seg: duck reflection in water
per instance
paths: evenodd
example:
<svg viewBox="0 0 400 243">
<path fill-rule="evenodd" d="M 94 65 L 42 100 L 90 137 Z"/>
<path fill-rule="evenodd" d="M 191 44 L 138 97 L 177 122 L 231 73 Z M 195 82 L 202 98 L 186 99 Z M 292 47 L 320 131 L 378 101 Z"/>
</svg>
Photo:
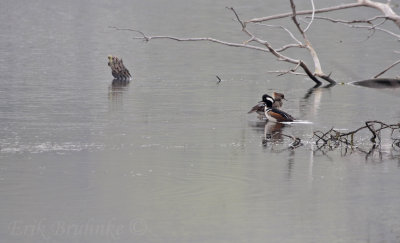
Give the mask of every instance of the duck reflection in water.
<svg viewBox="0 0 400 243">
<path fill-rule="evenodd" d="M 285 126 L 286 125 L 282 123 L 270 122 L 266 122 L 264 128 L 264 136 L 262 142 L 263 145 L 265 146 L 270 142 L 274 144 L 281 143 L 283 142 L 282 130 Z"/>
<path fill-rule="evenodd" d="M 284 136 L 282 132 L 285 128 L 285 127 L 290 126 L 290 125 L 282 123 L 279 123 L 268 121 L 264 122 L 261 122 L 249 123 L 253 128 L 255 130 L 258 132 L 263 133 L 262 139 L 262 143 L 265 147 L 266 146 L 270 144 L 274 145 L 275 144 L 283 144 L 284 142 Z"/>
</svg>

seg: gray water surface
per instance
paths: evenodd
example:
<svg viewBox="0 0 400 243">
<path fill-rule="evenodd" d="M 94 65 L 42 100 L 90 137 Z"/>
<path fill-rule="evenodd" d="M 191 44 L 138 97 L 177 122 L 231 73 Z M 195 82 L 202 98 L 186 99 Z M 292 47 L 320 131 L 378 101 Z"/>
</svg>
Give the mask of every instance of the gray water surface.
<svg viewBox="0 0 400 243">
<path fill-rule="evenodd" d="M 4 242 L 400 242 L 400 153 L 392 149 L 389 143 L 383 143 L 381 153 L 335 150 L 325 153 L 315 151 L 311 139 L 314 130 L 326 131 L 333 127 L 347 131 L 362 126 L 366 120 L 381 120 L 388 123 L 399 123 L 399 89 L 373 89 L 348 85 L 312 89 L 313 82 L 302 76 L 277 76 L 267 71 L 287 69 L 287 65 L 264 53 L 206 43 L 181 43 L 165 40 L 154 40 L 148 43 L 132 39 L 136 33 L 116 31 L 107 26 L 139 29 L 150 34 L 203 37 L 208 36 L 241 43 L 246 39 L 234 17 L 225 7 L 233 5 L 244 19 L 289 11 L 289 4 L 276 1 L 181 1 L 17 1 L 5 0 L 0 3 L 0 213 L 0 240 Z M 398 59 L 398 42 L 388 35 L 377 33 L 367 40 L 368 32 L 317 21 L 307 33 L 319 54 L 326 73 L 333 71 L 332 77 L 343 83 L 370 78 Z M 260 121 L 247 111 L 260 100 L 262 93 L 283 92 L 287 99 L 282 109 L 305 122 L 281 126 Z M 127 85 L 113 85 L 107 59 L 108 54 L 120 56 L 135 78 Z M 278 136 L 264 146 L 265 132 L 278 131 L 301 138 L 304 145 L 294 150 L 288 149 L 291 139 Z M 277 46 L 291 41 L 285 32 L 255 27 L 258 32 Z M 298 55 L 309 63 L 308 52 L 289 51 L 287 55 Z M 369 151 L 368 135 L 364 134 L 359 138 L 365 151 Z M 361 10 L 347 10 L 340 13 L 343 18 L 358 14 Z M 333 5 L 330 1 L 318 1 L 317 8 Z M 375 10 L 363 9 L 362 16 L 374 16 Z M 274 23 L 285 24 L 295 32 L 294 25 L 286 20 Z M 309 8 L 307 0 L 298 4 L 298 9 Z M 388 77 L 398 75 L 398 68 L 387 72 Z M 224 80 L 217 86 L 216 74 Z"/>
</svg>

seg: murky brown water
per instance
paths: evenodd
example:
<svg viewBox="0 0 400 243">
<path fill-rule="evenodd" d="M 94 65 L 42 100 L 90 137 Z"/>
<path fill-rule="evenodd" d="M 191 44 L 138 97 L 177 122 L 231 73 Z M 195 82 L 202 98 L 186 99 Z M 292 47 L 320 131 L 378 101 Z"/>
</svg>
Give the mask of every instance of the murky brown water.
<svg viewBox="0 0 400 243">
<path fill-rule="evenodd" d="M 1 1 L 0 6 L 0 158 L 0 239 L 6 242 L 181 242 L 398 242 L 400 238 L 400 167 L 399 152 L 384 144 L 381 155 L 374 153 L 368 157 L 360 151 L 345 155 L 339 149 L 326 153 L 312 152 L 311 136 L 314 130 L 355 129 L 368 120 L 381 120 L 391 124 L 400 121 L 399 90 L 374 89 L 345 85 L 311 90 L 313 82 L 300 76 L 275 77 L 267 71 L 285 69 L 286 65 L 263 53 L 226 47 L 208 43 L 179 43 L 168 41 L 153 41 L 148 43 L 132 40 L 134 33 L 111 30 L 108 26 L 137 28 L 150 33 L 183 36 L 210 36 L 233 41 L 243 41 L 245 37 L 225 6 L 234 6 L 244 18 L 288 11 L 288 4 L 267 4 L 263 1 L 167 1 L 98 1 L 42 1 Z M 326 71 L 342 83 L 372 77 L 399 57 L 392 51 L 398 48 L 398 42 L 379 32 L 365 42 L 368 33 L 321 22 L 312 26 L 309 35 L 320 55 Z M 254 114 L 248 115 L 247 111 L 260 99 L 264 92 L 282 91 L 288 99 L 283 109 L 304 122 L 281 127 L 259 122 Z M 110 54 L 122 57 L 126 66 L 133 72 L 134 80 L 127 86 L 113 84 L 106 57 Z M 273 141 L 263 146 L 264 132 L 277 130 L 302 138 L 305 145 L 294 150 L 287 149 L 291 139 L 276 136 Z M 273 45 L 289 40 L 285 33 L 266 34 Z M 216 85 L 218 74 L 224 81 Z M 387 73 L 395 76 L 397 69 Z"/>
</svg>

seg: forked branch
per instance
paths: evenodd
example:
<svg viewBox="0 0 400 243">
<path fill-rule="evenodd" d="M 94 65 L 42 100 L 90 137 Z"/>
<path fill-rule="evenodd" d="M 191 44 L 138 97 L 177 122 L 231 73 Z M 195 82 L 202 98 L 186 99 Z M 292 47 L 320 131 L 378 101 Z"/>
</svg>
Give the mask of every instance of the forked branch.
<svg viewBox="0 0 400 243">
<path fill-rule="evenodd" d="M 297 15 L 308 15 L 313 13 L 322 13 L 336 11 L 341 10 L 358 7 L 367 7 L 376 9 L 383 13 L 385 17 L 392 21 L 400 28 L 400 16 L 395 13 L 388 3 L 384 3 L 376 2 L 369 0 L 357 0 L 357 3 L 344 4 L 325 8 L 309 10 L 299 11 L 298 10 Z M 291 12 L 259 18 L 255 18 L 248 20 L 244 22 L 245 24 L 252 23 L 258 23 L 276 19 L 286 18 L 292 16 L 292 12 Z"/>
</svg>

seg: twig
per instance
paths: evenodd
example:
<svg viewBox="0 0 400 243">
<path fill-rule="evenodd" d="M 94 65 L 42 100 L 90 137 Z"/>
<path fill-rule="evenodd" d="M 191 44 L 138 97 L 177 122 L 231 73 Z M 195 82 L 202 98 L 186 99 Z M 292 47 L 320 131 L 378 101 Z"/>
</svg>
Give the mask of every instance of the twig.
<svg viewBox="0 0 400 243">
<path fill-rule="evenodd" d="M 135 32 L 141 34 L 143 39 L 147 41 L 149 41 L 149 37 L 146 36 L 142 31 L 128 28 L 120 28 L 113 26 L 108 26 L 108 28 L 112 28 L 116 30 L 129 31 Z"/>
<path fill-rule="evenodd" d="M 283 70 L 279 70 L 275 71 L 268 71 L 268 73 L 278 73 L 277 77 L 278 76 L 282 76 L 289 73 L 295 75 L 303 76 L 307 76 L 307 74 L 303 73 L 295 72 L 291 70 L 285 70 L 287 71 Z"/>
<path fill-rule="evenodd" d="M 295 42 L 297 42 L 297 44 L 303 46 L 303 43 L 298 40 L 291 31 L 284 27 L 279 25 L 271 25 L 267 24 L 257 23 L 257 25 L 269 27 L 274 28 L 280 28 L 286 31 Z"/>
<path fill-rule="evenodd" d="M 217 75 L 216 74 L 216 78 L 218 79 L 217 85 L 218 84 L 222 81 L 220 77 Z"/>
<path fill-rule="evenodd" d="M 297 64 L 294 68 L 284 71 L 268 71 L 268 73 L 280 73 L 276 76 L 281 76 L 286 74 L 289 73 L 296 75 L 300 75 L 307 76 L 306 74 L 302 73 L 295 72 L 298 68 L 300 65 L 301 64 Z"/>
<path fill-rule="evenodd" d="M 314 2 L 315 1 L 311 0 L 312 9 L 312 13 L 311 20 L 307 26 L 304 30 L 305 33 L 307 30 L 308 30 L 312 23 L 314 19 L 315 13 L 315 9 Z"/>
<path fill-rule="evenodd" d="M 314 19 L 328 20 L 329 21 L 335 23 L 353 24 L 356 23 L 365 23 L 372 24 L 372 21 L 382 18 L 387 19 L 387 17 L 385 16 L 376 16 L 372 18 L 363 20 L 349 20 L 335 19 L 327 17 L 321 16 L 315 16 Z M 306 18 L 311 18 L 307 16 L 306 16 Z"/>
<path fill-rule="evenodd" d="M 315 16 L 315 20 L 316 19 L 326 20 L 335 23 L 339 23 L 347 26 L 353 28 L 363 28 L 371 30 L 378 30 L 395 37 L 398 39 L 400 39 L 400 35 L 397 34 L 391 31 L 378 27 L 376 27 L 384 23 L 384 21 L 375 25 L 372 25 L 372 20 L 382 18 L 388 19 L 387 17 L 383 16 L 376 16 L 373 18 L 366 20 L 358 20 L 350 21 L 337 19 L 329 18 L 330 17 Z M 367 23 L 371 25 L 373 26 L 359 25 L 354 25 L 351 23 Z"/>
<path fill-rule="evenodd" d="M 265 52 L 269 52 L 270 51 L 266 48 L 245 44 L 228 42 L 208 37 L 190 38 L 180 38 L 172 36 L 146 36 L 144 37 L 133 37 L 133 39 L 144 39 L 145 41 L 149 41 L 155 39 L 168 39 L 177 41 L 188 42 L 204 41 L 208 42 L 212 42 L 216 43 L 233 47 L 238 47 L 252 49 Z"/>
<path fill-rule="evenodd" d="M 300 48 L 304 48 L 304 45 L 294 44 L 290 44 L 286 45 L 278 49 L 276 49 L 276 52 L 282 52 L 290 48 L 296 47 Z"/>
<path fill-rule="evenodd" d="M 350 27 L 355 28 L 362 28 L 372 30 L 378 30 L 388 34 L 397 38 L 400 40 L 400 35 L 396 34 L 395 33 L 385 29 L 377 27 L 373 28 L 369 26 L 357 25 L 350 25 Z"/>
<path fill-rule="evenodd" d="M 376 78 L 377 78 L 383 74 L 387 71 L 394 67 L 395 66 L 400 63 L 400 60 L 398 60 L 385 69 L 378 74 L 373 77 Z"/>
</svg>

